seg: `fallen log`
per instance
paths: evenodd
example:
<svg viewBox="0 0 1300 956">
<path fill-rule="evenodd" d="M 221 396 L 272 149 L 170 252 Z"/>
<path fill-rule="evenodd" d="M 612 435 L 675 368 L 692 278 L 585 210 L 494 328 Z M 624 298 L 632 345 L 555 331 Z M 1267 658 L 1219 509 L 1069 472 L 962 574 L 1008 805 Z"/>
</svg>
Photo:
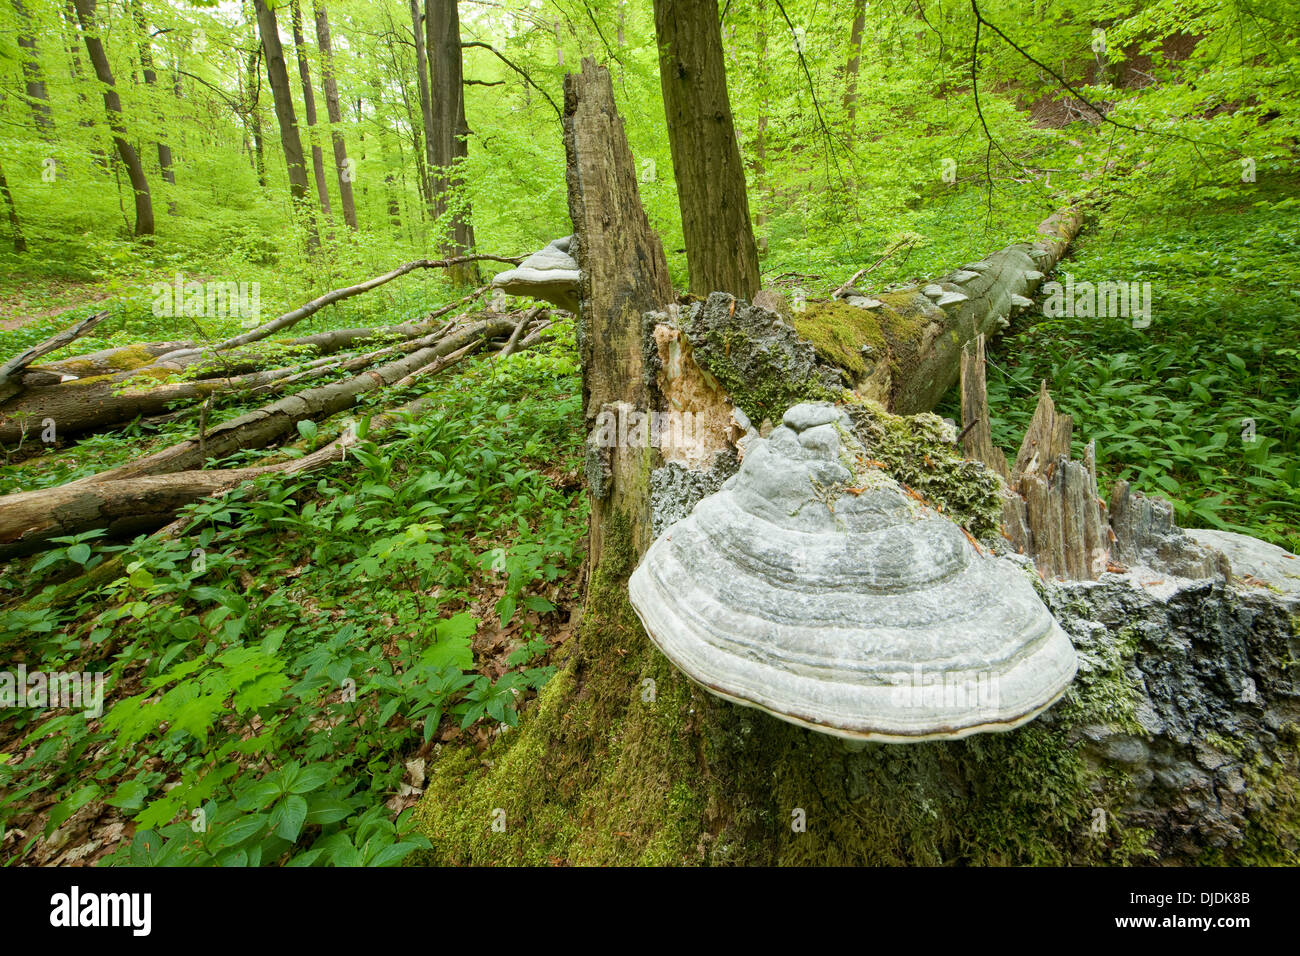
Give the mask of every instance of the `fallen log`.
<svg viewBox="0 0 1300 956">
<path fill-rule="evenodd" d="M 86 334 L 107 317 L 108 313 L 101 311 L 87 317 L 40 343 L 29 348 L 0 366 L 0 403 L 19 391 L 21 387 L 12 381 L 14 375 L 26 367 L 37 358 L 55 351 L 67 345 Z"/>
<path fill-rule="evenodd" d="M 101 527 L 116 537 L 150 531 L 170 521 L 189 502 L 221 493 L 259 476 L 271 473 L 289 475 L 314 470 L 341 459 L 358 439 L 350 430 L 328 445 L 300 458 L 248 468 L 202 470 L 191 464 L 200 455 L 229 447 L 230 439 L 218 430 L 126 466 L 56 487 L 0 497 L 0 560 L 38 550 L 48 539 Z M 449 350 L 436 347 L 413 353 L 434 360 L 416 365 L 411 357 L 372 373 L 396 388 L 445 369 L 471 354 L 494 335 L 503 335 L 515 328 L 515 323 L 503 320 L 481 324 L 474 334 L 457 337 L 461 347 Z M 281 425 L 277 434 L 293 434 L 298 420 L 271 406 L 253 423 L 261 426 L 242 448 L 259 447 L 269 443 L 267 421 Z M 372 419 L 368 440 L 381 436 L 394 421 L 423 410 L 434 397 L 424 396 Z M 335 398 L 326 406 L 334 411 L 311 417 L 325 417 L 348 406 Z M 399 377 L 397 370 L 417 365 Z M 532 346 L 522 341 L 516 350 Z"/>
<path fill-rule="evenodd" d="M 299 420 L 325 418 L 349 407 L 362 395 L 389 386 L 438 357 L 454 351 L 474 341 L 508 334 L 515 324 L 507 319 L 492 319 L 472 324 L 431 346 L 418 350 L 395 361 L 344 380 L 300 392 L 216 426 L 201 441 L 198 436 L 109 471 L 80 480 L 85 481 L 111 480 L 197 469 L 209 458 L 219 459 L 240 449 L 261 448 L 286 435 L 293 434 Z"/>
<path fill-rule="evenodd" d="M 961 350 L 980 334 L 991 337 L 1007 326 L 1014 312 L 1032 306 L 1032 298 L 1046 274 L 1053 269 L 1082 225 L 1082 210 L 1069 207 L 1056 213 L 1038 225 L 1039 241 L 1009 245 L 932 282 L 901 290 L 866 294 L 850 287 L 841 298 L 827 303 L 808 302 L 804 311 L 791 314 L 793 327 L 813 344 L 821 359 L 842 371 L 844 383 L 900 415 L 932 410 L 959 377 Z"/>
<path fill-rule="evenodd" d="M 191 350 L 181 350 L 161 357 L 159 361 L 176 362 L 209 352 L 224 351 L 265 339 L 276 332 L 292 326 L 328 306 L 371 290 L 418 269 L 453 268 L 476 261 L 494 261 L 515 264 L 522 261 L 522 257 L 504 257 L 487 254 L 474 254 L 438 260 L 418 260 L 404 264 L 389 272 L 349 287 L 332 290 L 302 306 L 244 333 L 231 337 L 218 344 Z"/>
<path fill-rule="evenodd" d="M 153 374 L 152 370 L 181 371 L 208 359 L 217 358 L 225 374 L 238 374 L 259 369 L 276 359 L 280 350 L 298 348 L 308 357 L 323 356 L 364 344 L 368 341 L 388 338 L 411 339 L 425 334 L 434 320 L 481 297 L 489 288 L 485 285 L 459 300 L 436 309 L 419 322 L 377 327 L 364 327 L 336 330 L 275 342 L 258 349 L 236 346 L 222 349 L 222 344 L 200 345 L 190 340 L 139 344 L 108 349 L 25 368 L 13 376 L 13 383 L 25 388 L 58 384 L 66 379 L 83 379 L 106 376 L 119 383 L 139 374 Z"/>
<path fill-rule="evenodd" d="M 235 394 L 286 379 L 305 369 L 318 368 L 323 359 L 309 365 L 275 369 L 238 376 L 162 384 L 146 389 L 116 387 L 112 380 L 92 379 L 30 389 L 4 407 L 0 420 L 0 443 L 17 442 L 47 419 L 52 420 L 59 435 L 75 434 L 163 413 L 174 403 L 201 400 L 217 394 Z"/>
</svg>

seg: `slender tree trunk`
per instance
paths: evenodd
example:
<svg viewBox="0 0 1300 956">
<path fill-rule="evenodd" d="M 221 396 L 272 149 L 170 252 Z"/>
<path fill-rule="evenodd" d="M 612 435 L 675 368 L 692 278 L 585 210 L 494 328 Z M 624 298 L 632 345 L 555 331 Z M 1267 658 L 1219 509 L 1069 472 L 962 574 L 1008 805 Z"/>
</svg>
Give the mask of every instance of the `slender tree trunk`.
<svg viewBox="0 0 1300 956">
<path fill-rule="evenodd" d="M 421 147 L 423 154 L 424 197 L 430 221 L 437 219 L 436 201 L 432 180 L 435 167 L 432 136 L 433 123 L 429 83 L 429 69 L 426 51 L 424 30 L 420 8 L 419 0 L 410 0 L 410 10 L 416 55 L 417 85 L 421 117 Z"/>
<path fill-rule="evenodd" d="M 348 160 L 345 142 L 340 124 L 342 120 L 337 86 L 334 72 L 330 28 L 327 9 L 323 4 L 315 4 L 314 11 L 317 39 L 322 59 L 322 82 L 330 124 L 333 149 L 339 183 L 340 197 L 345 222 L 353 230 L 357 230 L 357 218 L 352 186 L 353 172 Z"/>
<path fill-rule="evenodd" d="M 53 135 L 53 123 L 51 118 L 48 93 L 40 66 L 34 27 L 29 13 L 21 0 L 14 0 L 14 6 L 20 22 L 17 42 L 23 53 L 21 58 L 27 98 L 33 112 L 37 128 L 45 139 Z"/>
<path fill-rule="evenodd" d="M 6 178 L 2 165 L 0 165 L 0 196 L 4 201 L 7 207 L 7 213 L 13 236 L 13 244 L 15 253 L 25 253 L 27 249 L 27 244 L 22 230 L 15 203 Z"/>
<path fill-rule="evenodd" d="M 316 129 L 317 123 L 317 112 L 302 28 L 301 10 L 297 0 L 292 0 L 291 9 L 293 36 L 304 102 L 304 109 L 312 155 L 313 171 L 320 208 L 327 220 L 332 216 L 329 192 L 324 167 L 323 152 L 319 143 Z"/>
<path fill-rule="evenodd" d="M 866 0 L 854 0 L 854 16 L 849 44 L 850 48 L 850 55 L 845 68 L 846 87 L 843 104 L 847 114 L 850 134 L 855 126 L 857 95 L 857 84 L 860 67 L 862 36 L 865 26 L 865 16 Z"/>
<path fill-rule="evenodd" d="M 307 196 L 309 188 L 302 145 L 293 104 L 290 84 L 275 13 L 267 7 L 265 0 L 255 0 L 255 7 L 275 110 L 280 131 L 282 147 L 285 157 L 293 205 L 304 217 L 309 231 L 308 242 L 313 248 L 319 242 L 314 223 L 310 217 Z"/>
<path fill-rule="evenodd" d="M 654 7 L 659 49 L 660 75 L 690 272 L 690 292 L 702 296 L 720 290 L 749 300 L 760 288 L 758 260 L 747 199 L 746 182 L 727 91 L 724 59 L 716 0 L 655 0 Z"/>
<path fill-rule="evenodd" d="M 764 185 L 766 170 L 766 135 L 769 119 L 767 112 L 768 101 L 765 85 L 760 100 L 760 113 L 758 118 L 755 148 L 755 184 L 759 199 L 754 215 L 756 251 L 764 255 L 768 250 L 768 239 L 766 233 L 766 214 L 764 210 Z M 757 8 L 758 25 L 757 32 L 758 58 L 758 75 L 763 78 L 761 82 L 766 83 L 767 35 L 767 6 L 765 0 L 759 0 Z"/>
<path fill-rule="evenodd" d="M 260 45 L 248 54 L 246 74 L 249 87 L 249 106 L 246 120 L 252 136 L 253 146 L 252 164 L 257 176 L 259 185 L 265 188 L 267 184 L 263 132 L 260 107 L 260 72 L 258 65 L 260 50 Z"/>
<path fill-rule="evenodd" d="M 103 97 L 118 154 L 127 170 L 134 194 L 135 214 L 135 236 L 153 235 L 155 230 L 154 215 L 148 183 L 138 153 L 128 141 L 123 119 L 123 111 L 105 50 L 95 23 L 95 0 L 73 0 L 89 57 L 98 79 L 104 88 Z"/>
<path fill-rule="evenodd" d="M 390 223 L 400 230 L 401 223 L 399 202 L 396 194 L 395 179 L 391 170 L 385 165 L 384 181 L 387 207 Z M 382 86 L 378 77 L 372 74 L 370 81 L 373 92 L 373 102 L 377 132 L 377 137 L 381 162 L 383 162 L 384 146 L 382 138 L 384 130 L 383 117 Z M 399 155 L 401 149 L 399 140 Z"/>
<path fill-rule="evenodd" d="M 471 210 L 466 196 L 456 196 L 454 206 L 449 201 L 459 182 L 461 174 L 458 167 L 467 155 L 467 137 L 469 133 L 465 115 L 460 29 L 457 3 L 453 0 L 425 0 L 426 52 L 430 70 L 431 121 L 427 132 L 432 144 L 430 172 L 433 183 L 435 219 L 452 209 L 450 242 L 444 247 L 445 254 L 454 255 L 472 251 L 474 240 Z M 455 278 L 464 283 L 478 281 L 477 268 L 471 268 Z"/>
<path fill-rule="evenodd" d="M 77 15 L 72 0 L 66 0 L 64 11 L 66 50 L 69 57 L 70 75 L 77 93 L 78 102 L 83 108 L 77 123 L 80 129 L 92 131 L 89 136 L 94 137 L 94 121 L 87 116 L 91 113 L 88 99 L 83 90 L 88 85 L 83 82 L 82 66 L 78 50 L 80 45 L 77 34 L 79 30 Z M 92 144 L 90 151 L 92 162 L 102 169 L 107 169 L 108 161 L 105 152 Z"/>
<path fill-rule="evenodd" d="M 139 55 L 144 83 L 152 91 L 157 91 L 157 76 L 154 66 L 151 43 L 148 30 L 148 23 L 144 12 L 142 0 L 131 0 L 131 11 L 137 33 Z M 163 180 L 170 185 L 175 185 L 175 176 L 171 149 L 161 134 L 156 146 L 159 165 Z M 166 116 L 154 116 L 160 134 L 166 129 Z M 177 212 L 175 199 L 168 199 L 168 214 L 175 216 Z"/>
</svg>

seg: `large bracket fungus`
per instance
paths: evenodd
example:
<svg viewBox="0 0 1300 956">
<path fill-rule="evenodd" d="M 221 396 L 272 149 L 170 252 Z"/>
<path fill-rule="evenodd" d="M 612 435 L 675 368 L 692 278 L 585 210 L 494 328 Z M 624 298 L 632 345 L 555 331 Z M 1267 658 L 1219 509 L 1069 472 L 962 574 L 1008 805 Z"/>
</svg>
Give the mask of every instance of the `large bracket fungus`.
<svg viewBox="0 0 1300 956">
<path fill-rule="evenodd" d="M 577 313 L 579 301 L 579 267 L 570 252 L 572 236 L 554 240 L 542 249 L 528 256 L 517 267 L 495 275 L 492 285 L 508 294 L 542 299 L 571 312 Z"/>
<path fill-rule="evenodd" d="M 863 741 L 902 742 L 953 738 L 1016 727 L 1044 711 L 1065 691 L 1076 671 L 1075 651 L 1022 570 L 1012 562 L 980 553 L 957 525 L 919 502 L 869 460 L 842 408 L 812 403 L 793 406 L 768 439 L 747 438 L 740 471 L 659 536 L 629 580 L 630 599 L 651 639 L 676 666 L 712 693 L 827 734 Z"/>
</svg>

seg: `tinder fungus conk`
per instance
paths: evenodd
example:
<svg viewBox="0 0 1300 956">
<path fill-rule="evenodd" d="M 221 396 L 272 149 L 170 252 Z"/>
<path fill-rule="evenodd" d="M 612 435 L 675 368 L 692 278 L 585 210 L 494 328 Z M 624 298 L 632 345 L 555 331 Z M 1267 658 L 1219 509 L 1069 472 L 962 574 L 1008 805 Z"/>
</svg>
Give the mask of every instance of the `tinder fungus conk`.
<svg viewBox="0 0 1300 956">
<path fill-rule="evenodd" d="M 544 248 L 528 256 L 515 268 L 501 273 L 494 277 L 492 285 L 511 295 L 525 296 L 545 300 L 576 314 L 579 306 L 579 268 L 570 251 L 572 236 L 552 241 Z"/>
<path fill-rule="evenodd" d="M 953 738 L 1019 726 L 1045 710 L 1063 693 L 1076 672 L 1074 647 L 1037 596 L 1024 570 L 1006 560 L 980 554 L 959 527 L 913 498 L 872 463 L 852 435 L 847 414 L 831 405 L 801 404 L 790 409 L 768 439 L 749 442 L 740 471 L 655 540 L 629 581 L 630 599 L 651 639 L 679 669 L 714 694 L 824 733 L 851 739 L 898 742 Z"/>
</svg>

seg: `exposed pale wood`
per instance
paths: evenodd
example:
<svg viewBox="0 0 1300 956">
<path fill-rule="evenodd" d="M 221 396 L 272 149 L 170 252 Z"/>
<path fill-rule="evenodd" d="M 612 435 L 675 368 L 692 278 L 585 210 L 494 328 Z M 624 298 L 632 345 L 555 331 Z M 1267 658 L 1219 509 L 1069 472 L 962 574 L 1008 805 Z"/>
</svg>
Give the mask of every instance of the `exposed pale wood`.
<svg viewBox="0 0 1300 956">
<path fill-rule="evenodd" d="M 987 402 L 985 363 L 985 339 L 982 333 L 973 342 L 973 348 L 963 348 L 961 373 L 962 417 L 962 448 L 967 457 L 983 462 L 1002 476 L 1004 480 L 1010 480 L 1005 454 L 993 445 L 989 410 Z"/>
<path fill-rule="evenodd" d="M 1017 482 L 1023 475 L 1041 475 L 1045 473 L 1048 465 L 1061 455 L 1069 456 L 1072 421 L 1071 416 L 1058 414 L 1045 382 L 1041 383 L 1038 403 L 1021 445 L 1011 472 L 1012 482 Z"/>
</svg>

